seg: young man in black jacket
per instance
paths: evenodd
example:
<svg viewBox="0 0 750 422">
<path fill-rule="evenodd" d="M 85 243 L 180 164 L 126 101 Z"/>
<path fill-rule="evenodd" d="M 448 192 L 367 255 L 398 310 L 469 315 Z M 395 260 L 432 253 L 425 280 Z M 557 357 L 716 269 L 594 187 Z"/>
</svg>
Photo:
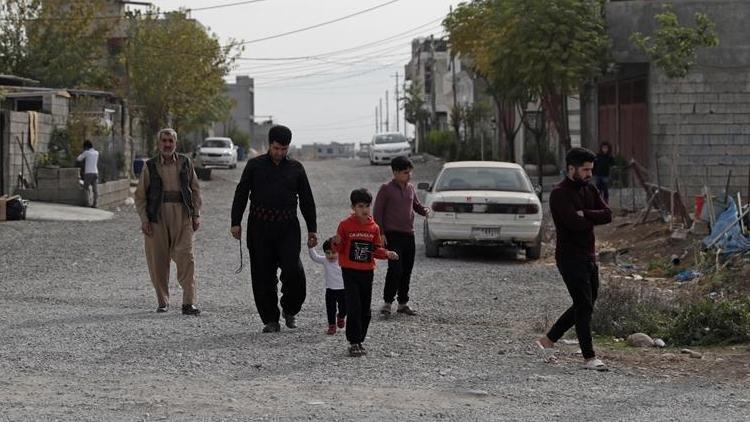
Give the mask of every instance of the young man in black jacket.
<svg viewBox="0 0 750 422">
<path fill-rule="evenodd" d="M 586 148 L 572 148 L 566 156 L 567 177 L 554 187 L 550 195 L 549 203 L 557 234 L 555 259 L 560 273 L 573 300 L 573 305 L 563 313 L 546 335 L 537 340 L 536 344 L 543 349 L 552 348 L 567 330 L 575 326 L 577 335 L 585 363 L 584 369 L 607 370 L 605 364 L 596 357 L 593 346 L 590 324 L 594 305 L 598 294 L 599 282 L 598 268 L 596 264 L 594 226 L 606 224 L 612 221 L 612 213 L 594 186 L 590 184 L 595 154 Z"/>
</svg>

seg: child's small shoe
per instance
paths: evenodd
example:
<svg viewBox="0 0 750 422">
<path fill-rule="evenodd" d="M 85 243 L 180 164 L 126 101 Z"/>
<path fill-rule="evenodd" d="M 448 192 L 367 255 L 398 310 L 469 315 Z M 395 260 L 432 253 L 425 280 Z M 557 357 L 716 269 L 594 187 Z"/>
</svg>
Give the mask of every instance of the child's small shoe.
<svg viewBox="0 0 750 422">
<path fill-rule="evenodd" d="M 334 335 L 336 332 L 336 326 L 335 324 L 331 324 L 330 326 L 329 324 L 326 334 L 329 335 Z"/>
<path fill-rule="evenodd" d="M 338 328 L 343 329 L 344 329 L 346 324 L 345 320 L 345 316 L 338 315 L 337 318 L 336 324 Z"/>
</svg>

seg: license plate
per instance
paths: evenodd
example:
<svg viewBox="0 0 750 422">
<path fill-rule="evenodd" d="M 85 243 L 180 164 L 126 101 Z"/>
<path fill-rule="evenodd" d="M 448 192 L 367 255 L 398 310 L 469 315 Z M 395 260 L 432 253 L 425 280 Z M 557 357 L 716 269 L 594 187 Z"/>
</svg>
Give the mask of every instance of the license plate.
<svg viewBox="0 0 750 422">
<path fill-rule="evenodd" d="M 479 239 L 495 239 L 500 237 L 501 229 L 498 227 L 482 227 L 478 228 L 474 227 L 476 228 L 472 228 L 472 234 L 474 238 Z"/>
</svg>

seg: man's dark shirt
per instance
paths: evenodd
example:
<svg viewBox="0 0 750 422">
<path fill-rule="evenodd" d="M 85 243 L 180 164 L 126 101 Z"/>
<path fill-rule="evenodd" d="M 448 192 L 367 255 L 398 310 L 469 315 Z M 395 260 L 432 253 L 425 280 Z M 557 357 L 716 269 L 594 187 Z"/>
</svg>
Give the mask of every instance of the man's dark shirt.
<svg viewBox="0 0 750 422">
<path fill-rule="evenodd" d="M 567 177 L 555 186 L 550 195 L 549 203 L 557 234 L 555 257 L 557 261 L 583 260 L 590 261 L 595 260 L 595 245 L 594 226 L 610 223 L 612 219 L 611 211 L 601 198 L 597 189 L 592 185 L 587 183 L 583 185 L 576 183 Z M 577 215 L 577 211 L 583 211 L 583 217 Z"/>
<path fill-rule="evenodd" d="M 305 220 L 308 232 L 313 233 L 317 232 L 315 203 L 306 173 L 302 164 L 296 160 L 285 158 L 277 165 L 272 160 L 269 154 L 264 154 L 248 161 L 236 189 L 231 214 L 231 226 L 241 226 L 242 219 L 249 197 L 251 208 L 274 212 L 279 211 L 292 212 L 296 217 L 297 198 L 299 198 L 300 209 Z"/>
</svg>

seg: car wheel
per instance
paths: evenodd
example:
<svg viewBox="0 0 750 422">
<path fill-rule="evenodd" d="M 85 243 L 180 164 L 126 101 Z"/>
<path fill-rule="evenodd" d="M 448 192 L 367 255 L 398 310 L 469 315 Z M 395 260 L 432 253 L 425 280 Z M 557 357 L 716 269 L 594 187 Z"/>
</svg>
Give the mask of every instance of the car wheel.
<svg viewBox="0 0 750 422">
<path fill-rule="evenodd" d="M 425 220 L 424 227 L 424 235 L 425 253 L 426 257 L 434 258 L 439 256 L 440 242 L 432 240 L 429 233 L 429 228 L 427 223 Z"/>
<path fill-rule="evenodd" d="M 536 260 L 540 259 L 541 255 L 542 244 L 541 237 L 541 232 L 537 238 L 536 242 L 532 245 L 525 248 L 526 258 L 528 260 Z"/>
</svg>

